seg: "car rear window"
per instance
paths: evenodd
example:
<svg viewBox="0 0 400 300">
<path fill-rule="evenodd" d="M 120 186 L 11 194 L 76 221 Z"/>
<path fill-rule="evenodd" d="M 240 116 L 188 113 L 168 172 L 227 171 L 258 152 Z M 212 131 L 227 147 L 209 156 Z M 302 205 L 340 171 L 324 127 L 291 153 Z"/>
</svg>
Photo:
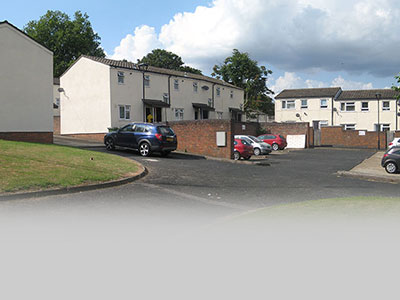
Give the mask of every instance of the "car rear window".
<svg viewBox="0 0 400 300">
<path fill-rule="evenodd" d="M 173 130 L 170 127 L 166 126 L 160 126 L 158 127 L 159 133 L 160 133 L 165 136 L 166 135 L 175 135 Z"/>
<path fill-rule="evenodd" d="M 285 139 L 284 136 L 280 135 L 278 136 L 282 139 Z"/>
</svg>

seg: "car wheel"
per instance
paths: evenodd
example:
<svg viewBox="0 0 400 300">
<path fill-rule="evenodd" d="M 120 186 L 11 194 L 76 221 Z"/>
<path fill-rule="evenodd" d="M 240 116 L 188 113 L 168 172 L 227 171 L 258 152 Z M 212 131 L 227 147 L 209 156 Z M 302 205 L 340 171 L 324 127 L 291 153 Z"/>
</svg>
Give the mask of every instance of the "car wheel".
<svg viewBox="0 0 400 300">
<path fill-rule="evenodd" d="M 234 151 L 234 160 L 239 160 L 241 156 L 239 152 L 238 151 Z"/>
<path fill-rule="evenodd" d="M 279 145 L 275 143 L 272 145 L 272 149 L 275 151 L 279 150 Z"/>
<path fill-rule="evenodd" d="M 139 147 L 139 152 L 141 156 L 145 157 L 149 156 L 151 152 L 149 143 L 145 142 L 142 142 Z"/>
<path fill-rule="evenodd" d="M 113 139 L 112 138 L 108 138 L 107 140 L 106 138 L 105 145 L 107 150 L 112 151 L 110 150 L 115 150 L 115 144 Z"/>
<path fill-rule="evenodd" d="M 261 150 L 259 148 L 255 148 L 254 150 L 254 154 L 255 156 L 259 156 L 261 154 Z"/>
<path fill-rule="evenodd" d="M 166 157 L 172 152 L 170 151 L 162 151 L 161 154 L 162 157 Z"/>
<path fill-rule="evenodd" d="M 398 168 L 396 164 L 394 162 L 390 162 L 386 164 L 385 167 L 386 172 L 392 174 L 396 173 Z"/>
</svg>

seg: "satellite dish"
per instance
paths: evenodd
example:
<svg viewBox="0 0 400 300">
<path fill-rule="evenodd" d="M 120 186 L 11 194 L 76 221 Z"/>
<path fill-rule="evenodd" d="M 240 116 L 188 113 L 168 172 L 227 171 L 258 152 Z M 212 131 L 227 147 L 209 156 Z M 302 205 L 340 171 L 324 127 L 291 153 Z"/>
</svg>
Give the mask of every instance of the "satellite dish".
<svg viewBox="0 0 400 300">
<path fill-rule="evenodd" d="M 298 117 L 299 119 L 300 115 L 299 112 L 298 114 L 297 112 L 296 117 Z"/>
</svg>

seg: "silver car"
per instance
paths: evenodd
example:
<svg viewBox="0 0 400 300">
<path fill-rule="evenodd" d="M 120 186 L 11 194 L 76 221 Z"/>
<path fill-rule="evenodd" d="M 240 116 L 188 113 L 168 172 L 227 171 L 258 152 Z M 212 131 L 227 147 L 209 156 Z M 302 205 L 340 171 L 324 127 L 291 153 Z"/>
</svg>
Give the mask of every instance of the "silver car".
<svg viewBox="0 0 400 300">
<path fill-rule="evenodd" d="M 235 135 L 235 138 L 241 139 L 245 139 L 250 143 L 253 148 L 254 152 L 254 155 L 258 156 L 259 155 L 266 155 L 272 152 L 271 144 L 270 146 L 269 144 L 264 142 L 256 137 L 247 135 Z"/>
</svg>

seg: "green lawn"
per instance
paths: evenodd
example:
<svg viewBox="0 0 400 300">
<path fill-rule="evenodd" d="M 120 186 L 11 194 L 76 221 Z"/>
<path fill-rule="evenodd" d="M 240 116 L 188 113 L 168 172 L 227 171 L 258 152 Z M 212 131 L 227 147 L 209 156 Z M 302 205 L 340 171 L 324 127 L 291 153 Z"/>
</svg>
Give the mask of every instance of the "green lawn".
<svg viewBox="0 0 400 300">
<path fill-rule="evenodd" d="M 114 155 L 54 145 L 49 145 L 8 141 L 0 140 L 0 193 L 5 192 L 9 192 L 33 190 L 38 190 L 50 188 L 65 187 L 108 181 L 131 176 L 138 171 L 138 164 L 130 160 Z"/>
</svg>

